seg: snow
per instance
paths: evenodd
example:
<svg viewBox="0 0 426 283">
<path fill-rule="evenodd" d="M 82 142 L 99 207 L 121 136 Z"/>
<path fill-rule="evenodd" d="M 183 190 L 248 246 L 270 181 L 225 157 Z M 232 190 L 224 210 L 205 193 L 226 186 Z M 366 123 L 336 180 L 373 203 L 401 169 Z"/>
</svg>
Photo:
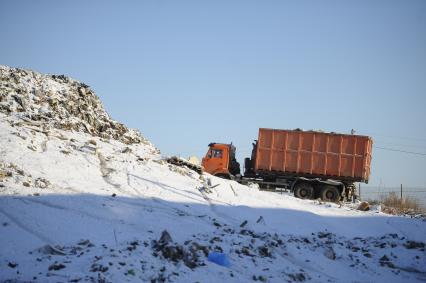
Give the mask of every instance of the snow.
<svg viewBox="0 0 426 283">
<path fill-rule="evenodd" d="M 46 130 L 26 120 L 18 113 L 0 113 L 0 172 L 8 172 L 0 180 L 0 282 L 8 280 L 40 282 L 238 282 L 256 281 L 275 282 L 426 282 L 425 220 L 387 215 L 375 210 L 366 212 L 356 211 L 356 204 L 336 204 L 296 199 L 292 195 L 266 192 L 206 174 L 201 175 L 186 168 L 168 164 L 150 142 L 128 143 L 119 140 L 92 135 L 83 131 L 66 130 L 53 127 Z M 208 253 L 223 253 L 230 261 L 230 267 L 220 266 L 208 260 Z M 45 89 L 64 90 L 64 85 L 45 82 Z M 172 239 L 164 243 L 160 240 L 166 229 Z"/>
</svg>

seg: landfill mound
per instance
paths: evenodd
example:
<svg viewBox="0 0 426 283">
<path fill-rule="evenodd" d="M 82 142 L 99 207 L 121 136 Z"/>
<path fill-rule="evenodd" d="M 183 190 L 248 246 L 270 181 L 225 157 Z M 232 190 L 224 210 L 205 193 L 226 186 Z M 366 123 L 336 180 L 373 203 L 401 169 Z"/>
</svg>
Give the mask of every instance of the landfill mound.
<svg viewBox="0 0 426 283">
<path fill-rule="evenodd" d="M 33 71 L 9 67 L 0 65 L 0 112 L 10 115 L 15 114 L 28 123 L 41 126 L 46 130 L 51 127 L 64 130 L 70 130 L 88 133 L 92 135 L 107 139 L 113 139 L 118 140 L 127 144 L 144 143 L 149 143 L 138 131 L 130 129 L 118 122 L 111 119 L 105 110 L 100 100 L 89 86 L 85 84 L 63 75 L 46 75 Z"/>
<path fill-rule="evenodd" d="M 186 160 L 177 157 L 163 158 L 155 147 L 138 133 L 109 118 L 98 98 L 88 86 L 64 76 L 44 75 L 35 72 L 0 66 L 0 282 L 241 282 L 420 282 L 426 281 L 426 259 L 425 248 L 426 222 L 422 219 L 386 215 L 373 207 L 367 211 L 356 210 L 357 204 L 340 204 L 298 199 L 291 194 L 260 191 L 254 186 L 245 186 L 234 181 L 221 179 L 204 172 Z"/>
</svg>

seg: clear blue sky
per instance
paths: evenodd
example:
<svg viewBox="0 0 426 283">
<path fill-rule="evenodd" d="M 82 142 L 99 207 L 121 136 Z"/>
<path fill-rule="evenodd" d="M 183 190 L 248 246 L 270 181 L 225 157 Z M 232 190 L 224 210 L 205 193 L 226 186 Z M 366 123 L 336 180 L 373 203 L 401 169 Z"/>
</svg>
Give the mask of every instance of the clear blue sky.
<svg viewBox="0 0 426 283">
<path fill-rule="evenodd" d="M 0 64 L 31 69 L 46 73 L 65 74 L 90 85 L 101 98 L 112 117 L 132 127 L 137 128 L 166 154 L 203 155 L 209 142 L 234 142 L 239 150 L 240 161 L 249 154 L 251 141 L 256 138 L 258 127 L 318 129 L 347 133 L 353 128 L 360 134 L 372 135 L 377 146 L 421 153 L 426 153 L 426 1 L 180 1 L 2 1 L 0 5 Z M 426 156 L 394 152 L 374 148 L 371 184 L 395 186 L 401 183 L 425 187 Z"/>
</svg>

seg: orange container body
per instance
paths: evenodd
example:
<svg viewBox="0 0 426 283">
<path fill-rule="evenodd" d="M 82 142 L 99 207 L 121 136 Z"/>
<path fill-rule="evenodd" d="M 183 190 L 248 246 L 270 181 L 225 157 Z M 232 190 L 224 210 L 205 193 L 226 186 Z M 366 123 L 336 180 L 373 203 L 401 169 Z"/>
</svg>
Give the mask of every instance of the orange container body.
<svg viewBox="0 0 426 283">
<path fill-rule="evenodd" d="M 309 131 L 287 130 L 268 129 L 260 128 L 259 133 L 255 161 L 255 171 L 260 173 L 263 172 L 280 172 L 284 175 L 292 175 L 333 179 L 368 183 L 370 174 L 370 170 L 372 147 L 372 139 L 366 136 L 338 134 Z"/>
</svg>

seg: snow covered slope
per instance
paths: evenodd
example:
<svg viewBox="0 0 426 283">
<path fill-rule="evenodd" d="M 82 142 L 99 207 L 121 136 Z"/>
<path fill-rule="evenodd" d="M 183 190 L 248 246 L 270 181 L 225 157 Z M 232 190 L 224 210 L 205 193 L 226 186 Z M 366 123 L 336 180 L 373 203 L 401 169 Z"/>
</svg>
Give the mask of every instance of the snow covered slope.
<svg viewBox="0 0 426 283">
<path fill-rule="evenodd" d="M 85 85 L 64 76 L 52 76 L 0 66 L 0 281 L 25 282 L 244 282 L 252 281 L 279 282 L 424 282 L 426 278 L 426 254 L 425 250 L 426 222 L 422 219 L 414 219 L 385 215 L 376 211 L 360 212 L 350 206 L 299 200 L 289 195 L 264 192 L 205 174 L 201 176 L 196 172 L 166 163 L 153 145 L 138 133 L 111 119 L 92 90 Z M 210 261 L 215 252 L 230 262 L 224 266 Z"/>
</svg>

